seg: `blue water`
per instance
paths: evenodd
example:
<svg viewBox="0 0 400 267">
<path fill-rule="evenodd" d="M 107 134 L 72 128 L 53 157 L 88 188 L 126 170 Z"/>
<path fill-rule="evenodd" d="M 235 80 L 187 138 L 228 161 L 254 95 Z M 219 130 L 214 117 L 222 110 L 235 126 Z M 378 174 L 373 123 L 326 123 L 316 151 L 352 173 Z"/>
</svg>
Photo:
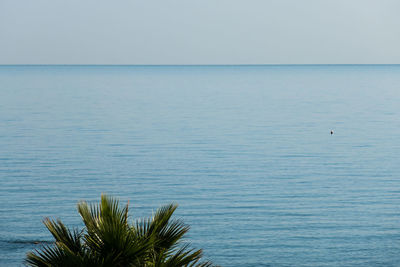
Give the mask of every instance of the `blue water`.
<svg viewBox="0 0 400 267">
<path fill-rule="evenodd" d="M 188 239 L 194 247 L 204 248 L 205 257 L 222 266 L 400 266 L 400 66 L 353 66 L 51 66 L 0 66 L 0 266 L 21 266 L 26 252 L 39 246 L 34 241 L 52 241 L 41 222 L 44 217 L 58 217 L 70 226 L 81 226 L 75 204 L 80 200 L 97 201 L 103 191 L 120 198 L 122 202 L 130 200 L 132 217 L 148 216 L 163 203 L 176 202 L 180 205 L 176 215 L 192 226 Z"/>
</svg>

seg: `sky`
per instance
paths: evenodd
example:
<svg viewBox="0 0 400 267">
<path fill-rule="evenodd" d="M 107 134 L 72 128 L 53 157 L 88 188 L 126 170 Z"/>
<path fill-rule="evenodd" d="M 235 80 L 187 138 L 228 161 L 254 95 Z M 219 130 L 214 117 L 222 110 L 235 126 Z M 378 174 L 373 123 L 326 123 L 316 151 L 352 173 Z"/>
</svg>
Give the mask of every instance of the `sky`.
<svg viewBox="0 0 400 267">
<path fill-rule="evenodd" d="M 157 0 L 20 0 L 0 0 L 0 64 L 178 64 L 400 64 L 400 0 Z"/>
</svg>

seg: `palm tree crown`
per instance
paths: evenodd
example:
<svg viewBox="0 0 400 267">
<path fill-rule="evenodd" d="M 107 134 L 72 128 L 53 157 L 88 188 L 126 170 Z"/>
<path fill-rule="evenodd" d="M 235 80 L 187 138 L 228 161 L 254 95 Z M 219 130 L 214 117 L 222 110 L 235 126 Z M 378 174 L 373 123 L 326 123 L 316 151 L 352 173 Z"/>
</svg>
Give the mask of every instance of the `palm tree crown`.
<svg viewBox="0 0 400 267">
<path fill-rule="evenodd" d="M 128 204 L 121 208 L 117 199 L 102 195 L 99 205 L 90 205 L 85 202 L 78 203 L 78 211 L 82 218 L 85 227 L 81 230 L 76 229 L 70 230 L 59 220 L 44 219 L 44 224 L 56 240 L 53 245 L 46 245 L 40 250 L 36 250 L 27 254 L 26 263 L 29 266 L 94 266 L 98 267 L 105 266 L 175 267 L 182 266 L 197 266 L 201 267 L 212 266 L 211 262 L 200 262 L 202 255 L 202 250 L 189 249 L 188 244 L 182 244 L 182 239 L 190 228 L 180 220 L 171 218 L 178 205 L 171 204 L 158 209 L 153 217 L 137 221 L 132 224 L 128 223 Z"/>
</svg>

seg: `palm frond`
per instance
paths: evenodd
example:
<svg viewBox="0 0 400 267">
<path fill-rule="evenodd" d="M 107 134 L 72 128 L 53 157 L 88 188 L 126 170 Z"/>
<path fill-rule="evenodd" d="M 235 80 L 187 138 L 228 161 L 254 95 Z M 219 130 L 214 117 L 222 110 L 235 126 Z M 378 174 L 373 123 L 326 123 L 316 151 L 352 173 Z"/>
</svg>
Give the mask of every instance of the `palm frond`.
<svg viewBox="0 0 400 267">
<path fill-rule="evenodd" d="M 158 209 L 152 219 L 145 221 L 142 224 L 140 229 L 142 233 L 147 236 L 152 236 L 153 234 L 157 241 L 155 248 L 156 252 L 162 249 L 173 249 L 179 242 L 182 238 L 189 230 L 189 226 L 184 224 L 181 220 L 177 219 L 170 220 L 178 206 L 175 204 L 171 204 L 162 207 Z"/>
<path fill-rule="evenodd" d="M 200 262 L 202 255 L 202 250 L 189 249 L 189 245 L 181 245 L 181 240 L 189 230 L 189 226 L 178 219 L 171 219 L 177 207 L 175 203 L 158 208 L 153 217 L 136 221 L 134 224 L 128 224 L 128 218 L 129 202 L 122 208 L 118 200 L 102 194 L 100 203 L 96 205 L 83 202 L 78 203 L 77 208 L 85 226 L 82 232 L 76 229 L 70 230 L 59 220 L 44 219 L 44 224 L 56 240 L 53 245 L 44 247 L 40 250 L 35 250 L 27 254 L 26 261 L 27 265 L 38 267 L 55 266 L 100 267 L 104 266 L 163 267 L 191 266 L 202 267 L 213 266 L 208 262 Z"/>
<path fill-rule="evenodd" d="M 139 258 L 145 257 L 149 248 L 153 246 L 149 238 L 144 238 L 140 237 L 134 233 L 128 223 L 128 203 L 124 208 L 120 208 L 119 202 L 115 199 L 102 195 L 100 204 L 97 206 L 88 204 L 84 202 L 78 204 L 78 210 L 86 226 L 85 243 L 101 257 L 104 259 L 105 264 L 110 264 L 116 266 L 125 262 L 135 260 Z"/>
<path fill-rule="evenodd" d="M 187 244 L 177 250 L 172 252 L 165 250 L 161 251 L 154 259 L 154 266 L 161 267 L 172 267 L 195 266 L 204 266 L 201 264 L 208 264 L 206 263 L 198 263 L 202 256 L 202 250 L 198 250 L 190 249 L 188 244 Z"/>
<path fill-rule="evenodd" d="M 82 233 L 82 231 L 77 231 L 79 230 L 75 229 L 71 231 L 59 220 L 55 221 L 48 218 L 46 218 L 43 222 L 55 239 L 56 242 L 64 244 L 71 252 L 76 253 L 80 253 L 82 249 L 81 239 Z"/>
<path fill-rule="evenodd" d="M 36 250 L 32 251 L 34 252 L 30 252 L 27 254 L 26 263 L 30 266 L 42 267 L 59 266 L 66 266 L 62 264 L 64 263 L 66 259 L 64 251 L 59 247 L 57 246 L 45 246 L 40 250 L 42 251 Z"/>
</svg>

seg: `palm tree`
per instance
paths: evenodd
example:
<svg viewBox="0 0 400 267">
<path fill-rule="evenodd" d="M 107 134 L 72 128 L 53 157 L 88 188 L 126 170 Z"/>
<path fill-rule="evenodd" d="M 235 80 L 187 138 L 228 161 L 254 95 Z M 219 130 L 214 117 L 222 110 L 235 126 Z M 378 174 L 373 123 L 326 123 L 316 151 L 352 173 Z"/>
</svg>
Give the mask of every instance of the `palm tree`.
<svg viewBox="0 0 400 267">
<path fill-rule="evenodd" d="M 202 250 L 190 249 L 187 243 L 182 245 L 182 239 L 190 228 L 180 220 L 171 218 L 178 205 L 172 204 L 159 208 L 152 218 L 138 220 L 130 225 L 128 221 L 128 204 L 121 208 L 117 199 L 102 195 L 99 205 L 90 205 L 85 202 L 78 203 L 78 210 L 85 226 L 82 230 L 75 229 L 70 230 L 59 220 L 55 221 L 47 218 L 43 222 L 56 241 L 53 245 L 46 245 L 40 250 L 27 253 L 26 264 L 30 266 L 113 266 L 166 267 L 185 266 L 196 266 L 201 267 L 212 266 L 211 262 L 200 262 L 202 255 Z"/>
</svg>

